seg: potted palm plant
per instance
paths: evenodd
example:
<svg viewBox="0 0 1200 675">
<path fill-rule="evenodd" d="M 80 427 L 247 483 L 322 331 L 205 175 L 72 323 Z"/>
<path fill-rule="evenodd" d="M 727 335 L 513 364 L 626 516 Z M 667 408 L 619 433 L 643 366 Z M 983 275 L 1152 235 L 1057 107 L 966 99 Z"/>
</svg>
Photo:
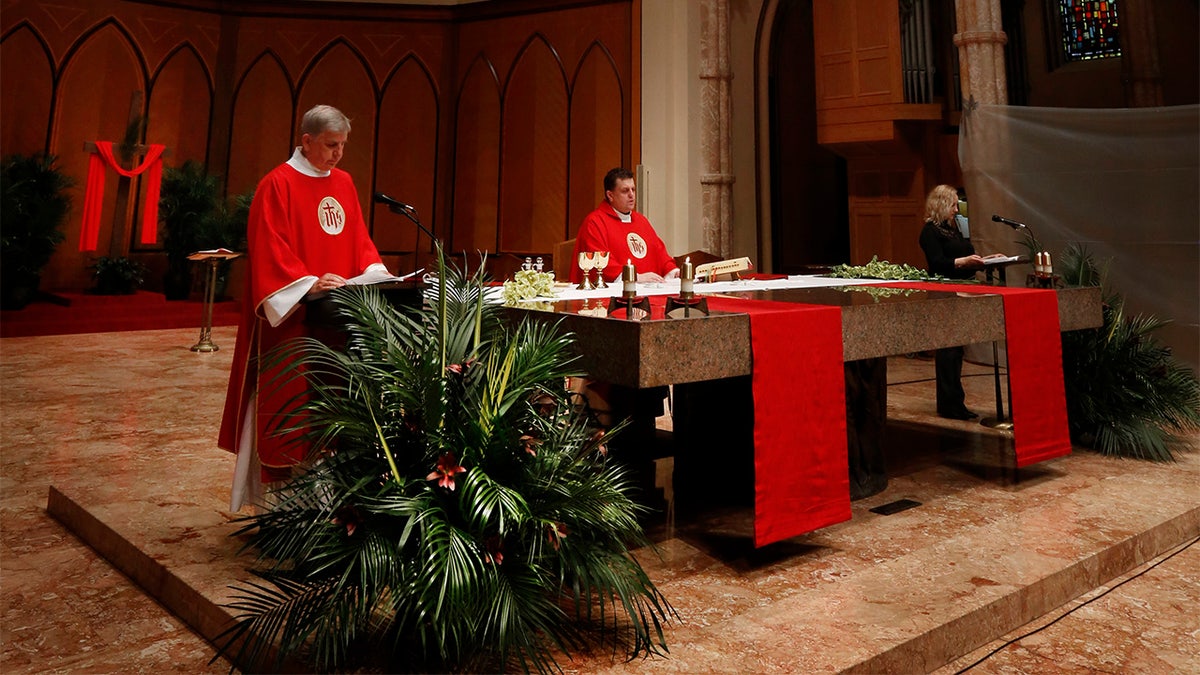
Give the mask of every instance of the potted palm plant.
<svg viewBox="0 0 1200 675">
<path fill-rule="evenodd" d="M 312 449 L 304 469 L 272 496 L 272 506 L 246 519 L 239 533 L 258 554 L 255 571 L 262 580 L 239 587 L 231 606 L 239 615 L 225 645 L 241 644 L 234 661 L 249 669 L 263 669 L 299 658 L 304 667 L 330 671 L 363 667 L 386 671 L 557 670 L 556 656 L 583 648 L 595 636 L 618 641 L 636 655 L 665 652 L 663 625 L 676 615 L 630 551 L 646 544 L 628 473 L 606 455 L 611 433 L 595 429 L 565 395 L 564 378 L 575 373 L 570 338 L 540 323 L 502 324 L 496 306 L 484 304 L 481 272 L 469 277 L 441 261 L 433 301 L 397 312 L 373 289 L 346 287 L 332 296 L 348 328 L 344 351 L 310 339 L 295 341 L 267 357 L 267 368 L 286 363 L 290 377 L 305 378 L 311 395 L 297 405 L 279 433 L 303 432 Z M 366 653 L 378 659 L 370 664 L 359 661 Z"/>
<path fill-rule="evenodd" d="M 55 166 L 56 159 L 53 155 L 36 154 L 32 155 L 13 155 L 5 158 L 0 173 L 0 288 L 0 306 L 4 309 L 19 309 L 24 307 L 37 295 L 42 270 L 64 238 L 62 227 L 70 208 L 70 198 L 66 191 L 75 182 Z"/>
<path fill-rule="evenodd" d="M 1098 328 L 1062 333 L 1063 366 L 1069 425 L 1073 443 L 1093 448 L 1102 454 L 1160 461 L 1171 461 L 1181 436 L 1195 434 L 1200 428 L 1200 382 L 1191 370 L 1174 359 L 1169 348 L 1160 343 L 1153 333 L 1167 322 L 1152 316 L 1125 314 L 1123 297 L 1106 287 L 1103 291 L 1103 325 Z M 1078 286 L 1104 286 L 1104 276 L 1094 258 L 1080 244 L 1067 245 L 1060 259 L 1059 268 L 1065 283 Z"/>
</svg>

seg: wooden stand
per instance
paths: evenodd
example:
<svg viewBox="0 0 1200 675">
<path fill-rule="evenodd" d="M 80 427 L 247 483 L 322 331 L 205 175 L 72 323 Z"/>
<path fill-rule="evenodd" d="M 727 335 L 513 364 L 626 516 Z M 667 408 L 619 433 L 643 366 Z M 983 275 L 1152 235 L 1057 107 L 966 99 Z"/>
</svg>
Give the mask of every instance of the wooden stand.
<svg viewBox="0 0 1200 675">
<path fill-rule="evenodd" d="M 215 251 L 204 251 L 193 253 L 187 257 L 192 261 L 206 263 L 207 277 L 205 285 L 204 308 L 204 318 L 198 342 L 190 348 L 191 351 L 204 353 L 215 352 L 219 350 L 219 346 L 211 341 L 213 307 L 215 300 L 215 292 L 219 266 L 222 261 L 241 257 L 241 253 L 220 249 Z"/>
</svg>

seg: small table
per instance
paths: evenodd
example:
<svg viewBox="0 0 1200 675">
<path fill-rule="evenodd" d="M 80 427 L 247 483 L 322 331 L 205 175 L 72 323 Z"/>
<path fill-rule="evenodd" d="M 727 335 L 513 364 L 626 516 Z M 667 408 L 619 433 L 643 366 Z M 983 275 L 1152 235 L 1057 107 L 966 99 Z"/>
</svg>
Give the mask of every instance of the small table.
<svg viewBox="0 0 1200 675">
<path fill-rule="evenodd" d="M 243 254 L 222 248 L 218 249 L 199 251 L 189 255 L 187 260 L 206 263 L 207 277 L 205 285 L 204 308 L 204 320 L 198 342 L 190 348 L 191 351 L 208 353 L 218 351 L 220 347 L 211 341 L 213 307 L 215 300 L 215 292 L 219 266 L 222 261 L 229 260 L 239 257 Z"/>
</svg>

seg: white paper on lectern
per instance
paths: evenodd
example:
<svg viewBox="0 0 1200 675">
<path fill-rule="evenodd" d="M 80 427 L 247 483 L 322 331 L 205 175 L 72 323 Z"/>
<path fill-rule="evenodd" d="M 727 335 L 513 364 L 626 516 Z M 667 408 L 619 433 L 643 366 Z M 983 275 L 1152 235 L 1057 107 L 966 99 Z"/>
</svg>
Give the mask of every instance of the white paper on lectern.
<svg viewBox="0 0 1200 675">
<path fill-rule="evenodd" d="M 396 276 L 388 272 L 386 268 L 381 265 L 373 265 L 359 275 L 346 280 L 348 285 L 368 285 L 381 283 L 406 281 L 415 277 L 423 272 L 423 268 L 403 276 Z"/>
<path fill-rule="evenodd" d="M 990 265 L 1020 262 L 1020 256 L 1002 256 L 1004 257 L 986 258 L 983 261 L 985 265 Z"/>
</svg>

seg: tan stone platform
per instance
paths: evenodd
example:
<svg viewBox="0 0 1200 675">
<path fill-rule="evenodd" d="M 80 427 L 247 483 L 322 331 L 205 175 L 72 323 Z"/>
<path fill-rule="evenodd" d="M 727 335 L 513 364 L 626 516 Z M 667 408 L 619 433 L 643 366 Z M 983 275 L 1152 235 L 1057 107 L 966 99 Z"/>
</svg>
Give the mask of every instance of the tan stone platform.
<svg viewBox="0 0 1200 675">
<path fill-rule="evenodd" d="M 1200 534 L 1200 454 L 1194 450 L 1173 466 L 1106 459 L 1084 451 L 1015 473 L 1005 467 L 1006 437 L 976 424 L 936 420 L 932 412 L 932 363 L 897 357 L 890 366 L 889 461 L 894 476 L 886 492 L 855 503 L 852 521 L 755 551 L 743 533 L 745 514 L 729 513 L 659 531 L 658 553 L 640 553 L 652 577 L 683 617 L 667 631 L 671 657 L 625 663 L 605 652 L 564 665 L 571 672 L 930 672 Z M 3 340 L 4 416 L 5 578 L 11 578 L 19 536 L 10 518 L 19 499 L 43 499 L 50 512 L 204 636 L 211 636 L 223 625 L 230 584 L 247 579 L 227 504 L 233 457 L 214 448 L 233 338 L 233 329 L 216 329 L 213 338 L 224 349 L 208 356 L 189 352 L 192 331 L 155 331 Z M 990 405 L 990 369 L 968 365 L 968 404 L 985 415 Z M 1168 642 L 1161 662 L 1182 670 L 1200 668 L 1195 648 Z M 901 498 L 918 500 L 922 506 L 887 517 L 868 509 Z"/>
</svg>

